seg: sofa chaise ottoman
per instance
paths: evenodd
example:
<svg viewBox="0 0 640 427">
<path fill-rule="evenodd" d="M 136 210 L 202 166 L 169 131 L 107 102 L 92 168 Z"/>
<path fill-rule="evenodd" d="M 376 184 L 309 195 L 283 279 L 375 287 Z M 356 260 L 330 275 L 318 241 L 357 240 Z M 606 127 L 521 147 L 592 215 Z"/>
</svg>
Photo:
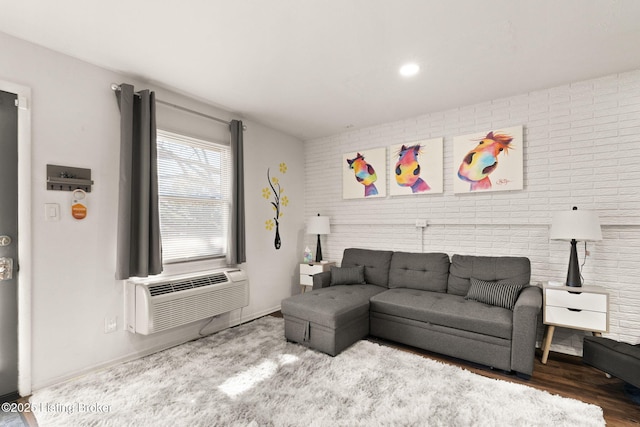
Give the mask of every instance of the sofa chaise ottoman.
<svg viewBox="0 0 640 427">
<path fill-rule="evenodd" d="M 281 311 L 285 320 L 285 337 L 290 341 L 296 342 L 334 356 L 357 341 L 369 335 L 369 302 L 371 297 L 387 290 L 388 270 L 393 252 L 387 251 L 346 251 L 342 263 L 343 268 L 336 270 L 330 287 L 318 289 L 314 283 L 314 290 L 285 299 L 281 304 Z M 355 279 L 346 275 L 339 277 L 339 272 L 345 271 L 346 267 L 359 267 L 362 272 Z M 330 275 L 324 277 L 330 279 Z"/>
</svg>

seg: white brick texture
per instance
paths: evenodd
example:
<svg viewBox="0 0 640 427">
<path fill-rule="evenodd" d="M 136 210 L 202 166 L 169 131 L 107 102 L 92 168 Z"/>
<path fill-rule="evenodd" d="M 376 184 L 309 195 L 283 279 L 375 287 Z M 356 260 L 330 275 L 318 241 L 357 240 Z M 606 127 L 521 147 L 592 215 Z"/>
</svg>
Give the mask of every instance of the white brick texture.
<svg viewBox="0 0 640 427">
<path fill-rule="evenodd" d="M 583 269 L 584 283 L 604 286 L 610 293 L 610 332 L 604 336 L 632 343 L 640 343 L 640 70 L 549 89 L 384 124 L 305 142 L 305 213 L 307 217 L 320 213 L 331 217 L 332 234 L 323 238 L 324 259 L 340 261 L 344 249 L 350 247 L 458 254 L 527 256 L 532 260 L 532 283 L 565 279 L 568 265 L 569 242 L 549 241 L 549 226 L 553 212 L 576 207 L 598 211 L 604 240 L 587 244 L 589 253 Z M 444 137 L 444 193 L 369 199 L 343 200 L 342 195 L 342 153 L 365 150 L 436 137 Z M 518 191 L 453 194 L 453 136 L 516 126 L 524 126 L 524 157 L 524 190 Z M 551 350 L 581 355 L 583 332 L 558 328 Z M 428 226 L 423 231 L 415 227 L 415 219 L 427 219 Z M 305 243 L 315 250 L 315 236 L 306 235 Z M 580 263 L 585 260 L 585 244 L 579 243 Z M 387 164 L 387 177 L 393 177 L 392 165 Z"/>
</svg>

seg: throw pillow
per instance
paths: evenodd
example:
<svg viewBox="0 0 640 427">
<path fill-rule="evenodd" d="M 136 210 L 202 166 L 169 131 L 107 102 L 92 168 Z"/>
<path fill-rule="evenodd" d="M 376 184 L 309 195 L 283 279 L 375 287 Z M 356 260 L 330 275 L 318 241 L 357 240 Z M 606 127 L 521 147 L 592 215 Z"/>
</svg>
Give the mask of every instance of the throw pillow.
<svg viewBox="0 0 640 427">
<path fill-rule="evenodd" d="M 513 310 L 516 301 L 520 292 L 524 286 L 506 282 L 492 282 L 471 278 L 471 285 L 465 299 L 472 300 L 488 304 Z"/>
<path fill-rule="evenodd" d="M 340 285 L 363 284 L 365 283 L 364 278 L 364 266 L 348 267 L 339 267 L 331 266 L 331 279 L 330 286 Z"/>
</svg>

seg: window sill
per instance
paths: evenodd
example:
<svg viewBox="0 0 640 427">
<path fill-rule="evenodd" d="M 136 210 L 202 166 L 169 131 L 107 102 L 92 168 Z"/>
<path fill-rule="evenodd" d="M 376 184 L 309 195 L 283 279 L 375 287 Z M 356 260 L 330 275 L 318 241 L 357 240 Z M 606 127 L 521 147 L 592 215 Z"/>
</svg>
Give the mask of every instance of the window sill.
<svg viewBox="0 0 640 427">
<path fill-rule="evenodd" d="M 198 272 L 208 270 L 213 270 L 228 267 L 226 258 L 220 258 L 210 259 L 166 264 L 163 266 L 164 272 L 159 276 L 169 276 L 185 274 Z"/>
</svg>

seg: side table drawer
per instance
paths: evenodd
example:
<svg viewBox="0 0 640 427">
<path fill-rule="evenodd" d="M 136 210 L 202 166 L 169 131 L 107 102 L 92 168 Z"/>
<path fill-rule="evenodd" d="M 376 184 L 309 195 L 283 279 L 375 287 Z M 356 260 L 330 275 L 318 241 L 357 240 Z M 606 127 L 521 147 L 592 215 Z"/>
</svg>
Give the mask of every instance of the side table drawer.
<svg viewBox="0 0 640 427">
<path fill-rule="evenodd" d="M 312 286 L 313 284 L 313 276 L 311 275 L 301 274 L 300 277 L 300 284 L 303 285 Z"/>
<path fill-rule="evenodd" d="M 312 275 L 317 274 L 323 272 L 323 268 L 324 266 L 320 264 L 300 264 L 300 275 Z"/>
<path fill-rule="evenodd" d="M 313 276 L 320 273 L 327 271 L 333 266 L 335 265 L 335 262 L 324 262 L 320 263 L 299 263 L 301 292 L 303 293 L 310 289 L 313 285 Z"/>
<path fill-rule="evenodd" d="M 607 314 L 605 311 L 599 312 L 586 310 L 576 311 L 571 310 L 565 307 L 546 306 L 544 316 L 545 316 L 544 323 L 551 324 L 585 330 L 592 331 L 598 331 L 605 332 L 607 329 Z"/>
<path fill-rule="evenodd" d="M 607 295 L 587 292 L 574 293 L 564 290 L 550 289 L 546 289 L 546 305 L 550 306 L 565 307 L 570 308 L 603 312 L 607 312 Z"/>
</svg>

